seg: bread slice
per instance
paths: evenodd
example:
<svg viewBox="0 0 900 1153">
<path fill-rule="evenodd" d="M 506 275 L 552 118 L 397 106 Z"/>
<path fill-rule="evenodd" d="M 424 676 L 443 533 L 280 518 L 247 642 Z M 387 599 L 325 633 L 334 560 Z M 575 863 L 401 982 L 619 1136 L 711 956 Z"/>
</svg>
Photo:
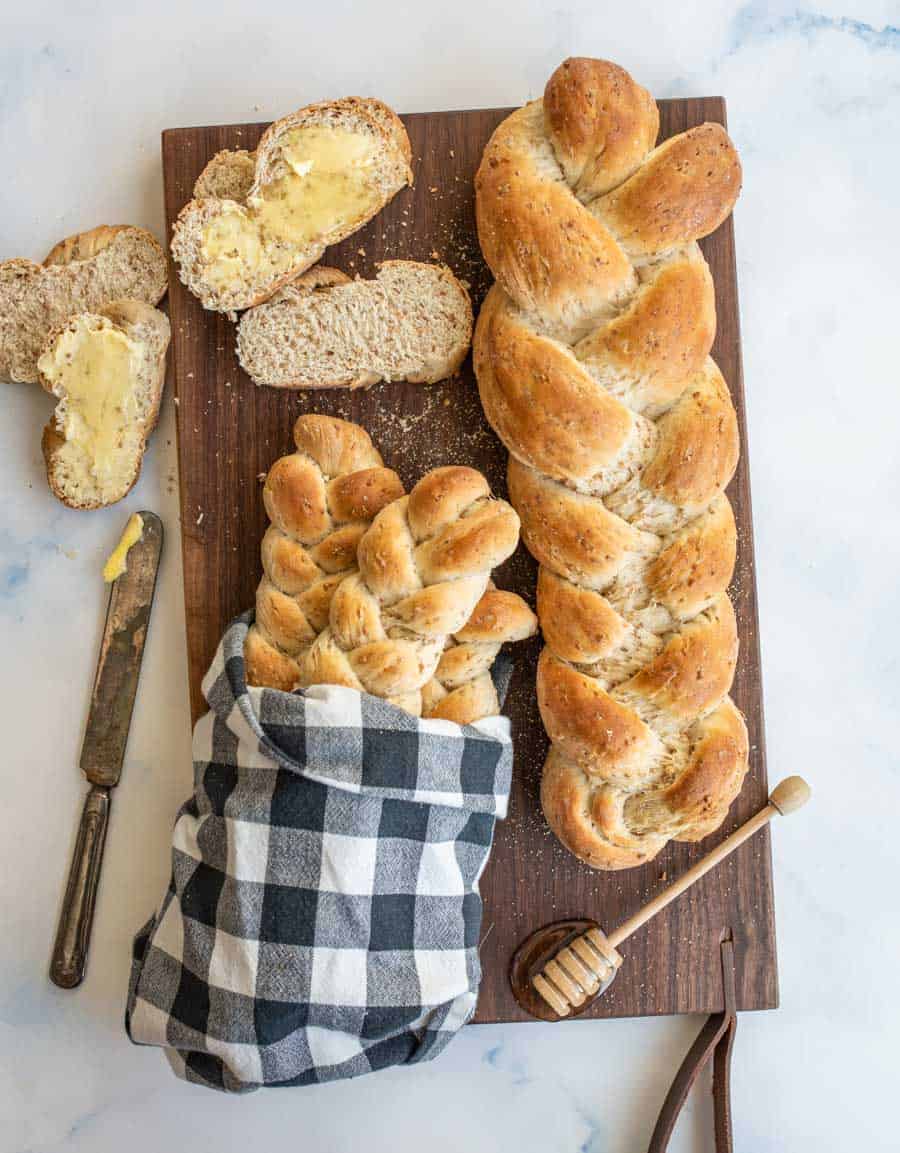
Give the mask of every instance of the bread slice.
<svg viewBox="0 0 900 1153">
<path fill-rule="evenodd" d="M 245 313 L 239 325 L 237 346 L 240 363 L 256 384 L 292 388 L 363 387 L 382 380 L 433 383 L 451 376 L 460 366 L 468 350 L 472 333 L 472 307 L 466 290 L 447 267 L 406 261 L 388 261 L 381 265 L 374 280 L 350 279 L 339 271 L 318 266 L 281 291 L 272 300 Z"/>
<path fill-rule="evenodd" d="M 75 509 L 97 508 L 114 503 L 126 495 L 138 477 L 147 439 L 157 422 L 165 378 L 166 352 L 170 337 L 169 321 L 163 313 L 138 300 L 115 301 L 99 312 L 79 313 L 52 335 L 38 362 L 42 386 L 60 400 L 44 432 L 42 444 L 51 491 L 60 501 Z"/>
<path fill-rule="evenodd" d="M 182 280 L 208 309 L 227 312 L 242 310 L 264 301 L 315 263 L 328 245 L 337 243 L 367 223 L 403 186 L 412 183 L 410 142 L 399 118 L 383 104 L 373 99 L 350 98 L 311 105 L 276 122 L 265 132 L 257 148 L 254 177 L 244 204 L 240 199 L 207 197 L 208 189 L 242 191 L 246 177 L 246 158 L 216 159 L 201 186 L 204 197 L 188 202 L 176 221 L 171 248 Z"/>
<path fill-rule="evenodd" d="M 0 263 L 0 380 L 35 383 L 39 378 L 37 363 L 51 333 L 76 313 L 100 311 L 115 300 L 132 299 L 155 305 L 164 297 L 167 285 L 167 264 L 164 250 L 150 233 L 141 228 L 105 225 L 68 238 L 56 245 L 41 264 L 25 259 L 13 259 Z"/>
</svg>

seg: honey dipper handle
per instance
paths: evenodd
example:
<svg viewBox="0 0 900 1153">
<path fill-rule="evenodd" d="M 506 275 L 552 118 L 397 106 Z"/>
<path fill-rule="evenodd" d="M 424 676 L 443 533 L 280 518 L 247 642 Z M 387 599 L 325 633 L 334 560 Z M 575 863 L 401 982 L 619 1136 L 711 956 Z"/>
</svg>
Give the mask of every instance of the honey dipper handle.
<svg viewBox="0 0 900 1153">
<path fill-rule="evenodd" d="M 607 935 L 608 943 L 615 949 L 627 938 L 708 872 L 767 823 L 775 815 L 786 815 L 805 805 L 811 794 L 809 786 L 801 777 L 793 776 L 781 781 L 771 793 L 768 804 L 723 841 L 706 856 L 690 868 L 676 881 L 661 892 L 636 913 Z"/>
</svg>

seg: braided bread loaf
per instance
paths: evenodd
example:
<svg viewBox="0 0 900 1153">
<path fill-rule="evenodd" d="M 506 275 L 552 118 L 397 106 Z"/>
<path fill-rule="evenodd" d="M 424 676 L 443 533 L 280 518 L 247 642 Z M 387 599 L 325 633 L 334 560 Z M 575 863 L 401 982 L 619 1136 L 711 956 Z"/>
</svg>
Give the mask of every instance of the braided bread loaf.
<svg viewBox="0 0 900 1153">
<path fill-rule="evenodd" d="M 420 691 L 435 676 L 447 639 L 462 630 L 487 588 L 491 570 L 510 556 L 518 544 L 519 518 L 509 504 L 492 498 L 486 479 L 477 471 L 459 465 L 433 469 L 405 496 L 382 509 L 358 543 L 358 572 L 343 579 L 332 596 L 328 626 L 316 639 L 300 661 L 300 684 L 331 683 L 344 684 L 388 699 L 415 713 L 421 709 Z"/>
<path fill-rule="evenodd" d="M 264 574 L 256 594 L 256 622 L 250 629 L 244 646 L 248 683 L 291 691 L 300 681 L 299 659 L 327 624 L 332 595 L 343 578 L 355 570 L 357 545 L 373 517 L 405 491 L 397 474 L 386 468 L 364 429 L 350 422 L 317 414 L 304 414 L 296 421 L 293 432 L 297 451 L 276 461 L 266 478 L 262 497 L 271 523 L 261 543 Z"/>
<path fill-rule="evenodd" d="M 726 592 L 735 560 L 736 536 L 732 510 L 723 492 L 737 464 L 739 440 L 735 413 L 722 375 L 709 356 L 715 330 L 714 292 L 709 271 L 696 242 L 723 222 L 739 193 L 741 164 L 723 128 L 707 123 L 653 147 L 659 127 L 656 103 L 624 70 L 606 62 L 582 59 L 566 61 L 551 77 L 543 97 L 509 116 L 489 141 L 475 183 L 480 246 L 496 280 L 481 311 L 474 343 L 475 368 L 486 417 L 510 452 L 509 495 L 522 520 L 523 540 L 539 562 L 538 613 L 546 644 L 539 663 L 537 700 L 552 744 L 542 778 L 542 803 L 548 822 L 566 846 L 594 868 L 626 868 L 650 859 L 671 839 L 698 840 L 719 826 L 743 782 L 748 754 L 745 725 L 728 695 L 738 651 L 734 613 Z"/>
<path fill-rule="evenodd" d="M 256 619 L 244 644 L 248 683 L 288 690 L 328 678 L 360 688 L 361 682 L 349 672 L 343 657 L 326 662 L 320 652 L 308 662 L 306 657 L 317 636 L 327 627 L 335 589 L 356 569 L 358 542 L 375 515 L 405 492 L 397 474 L 383 467 L 381 458 L 362 427 L 335 418 L 312 414 L 299 417 L 293 430 L 297 451 L 276 461 L 266 478 L 263 500 L 272 523 L 262 541 L 263 576 L 256 596 Z M 536 631 L 536 617 L 520 597 L 490 587 L 455 637 L 446 637 L 434 677 L 419 691 L 396 695 L 396 701 L 412 712 L 468 723 L 500 711 L 489 669 L 503 642 L 523 639 Z"/>
</svg>

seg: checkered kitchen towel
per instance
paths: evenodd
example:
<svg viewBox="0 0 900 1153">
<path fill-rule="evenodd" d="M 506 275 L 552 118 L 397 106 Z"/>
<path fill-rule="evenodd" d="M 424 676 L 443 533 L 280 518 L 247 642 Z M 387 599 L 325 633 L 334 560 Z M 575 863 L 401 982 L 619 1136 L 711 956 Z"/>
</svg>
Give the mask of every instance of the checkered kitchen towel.
<svg viewBox="0 0 900 1153">
<path fill-rule="evenodd" d="M 134 1043 L 164 1046 L 177 1073 L 186 1080 L 237 1093 L 268 1085 L 297 1085 L 353 1076 L 391 1065 L 435 1057 L 474 1012 L 480 975 L 478 953 L 481 913 L 478 880 L 488 858 L 495 820 L 505 816 L 511 777 L 512 749 L 507 718 L 492 718 L 471 726 L 417 719 L 379 699 L 337 686 L 318 686 L 300 695 L 246 687 L 242 653 L 251 613 L 230 625 L 202 688 L 211 708 L 194 730 L 195 793 L 178 814 L 173 835 L 173 876 L 161 908 L 136 937 L 125 1027 Z"/>
</svg>

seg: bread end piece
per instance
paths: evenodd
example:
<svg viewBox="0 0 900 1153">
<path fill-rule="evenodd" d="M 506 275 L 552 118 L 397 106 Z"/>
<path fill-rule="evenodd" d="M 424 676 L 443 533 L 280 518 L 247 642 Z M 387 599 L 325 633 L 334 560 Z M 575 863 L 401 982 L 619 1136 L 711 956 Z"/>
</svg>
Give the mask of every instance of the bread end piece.
<svg viewBox="0 0 900 1153">
<path fill-rule="evenodd" d="M 215 154 L 205 167 L 196 181 L 193 190 L 194 200 L 215 199 L 229 200 L 245 205 L 255 178 L 256 166 L 256 153 L 241 149 L 240 150 L 224 150 Z"/>
</svg>

